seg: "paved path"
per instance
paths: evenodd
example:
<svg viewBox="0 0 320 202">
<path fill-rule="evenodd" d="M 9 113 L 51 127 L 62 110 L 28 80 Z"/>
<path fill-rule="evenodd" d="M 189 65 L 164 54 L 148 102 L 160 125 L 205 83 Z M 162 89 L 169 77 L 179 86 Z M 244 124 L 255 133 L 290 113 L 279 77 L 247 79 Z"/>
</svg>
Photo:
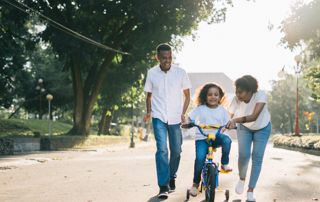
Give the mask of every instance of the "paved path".
<svg viewBox="0 0 320 202">
<path fill-rule="evenodd" d="M 106 202 L 124 202 L 131 201 L 135 202 L 158 201 L 155 196 L 158 192 L 156 179 L 154 153 L 156 144 L 152 143 L 138 143 L 136 149 L 129 149 L 128 144 L 111 146 L 106 149 L 101 149 L 85 151 L 52 152 L 13 156 L 0 158 L 0 202 L 48 202 L 52 201 L 81 202 L 97 201 Z M 257 201 L 262 202 L 289 202 L 310 202 L 320 200 L 320 157 L 287 150 L 273 148 L 271 144 L 267 148 L 263 170 L 256 191 Z M 183 146 L 183 154 L 177 180 L 177 190 L 169 196 L 168 202 L 175 201 L 181 202 L 185 200 L 185 193 L 192 183 L 194 152 L 194 142 L 186 139 Z M 233 173 L 226 175 L 220 175 L 221 189 L 230 189 L 231 197 L 230 201 L 236 202 L 245 201 L 245 195 L 239 196 L 234 193 L 234 187 L 237 180 L 237 168 L 236 164 L 237 154 L 237 142 L 233 142 L 231 164 L 236 169 Z M 224 201 L 224 193 L 220 190 L 216 195 L 216 201 L 220 202 Z M 202 193 L 199 197 L 191 198 L 190 202 L 201 201 L 205 198 Z M 219 159 L 220 152 L 217 152 L 217 159 Z"/>
</svg>

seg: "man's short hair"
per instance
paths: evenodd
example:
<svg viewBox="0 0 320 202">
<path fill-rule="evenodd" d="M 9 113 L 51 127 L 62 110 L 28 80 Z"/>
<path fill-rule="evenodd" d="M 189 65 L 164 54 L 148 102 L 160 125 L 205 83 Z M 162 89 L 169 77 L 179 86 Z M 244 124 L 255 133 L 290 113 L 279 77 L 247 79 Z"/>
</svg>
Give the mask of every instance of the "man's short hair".
<svg viewBox="0 0 320 202">
<path fill-rule="evenodd" d="M 159 44 L 156 49 L 158 55 L 161 51 L 171 51 L 171 46 L 165 43 L 161 44 Z"/>
</svg>

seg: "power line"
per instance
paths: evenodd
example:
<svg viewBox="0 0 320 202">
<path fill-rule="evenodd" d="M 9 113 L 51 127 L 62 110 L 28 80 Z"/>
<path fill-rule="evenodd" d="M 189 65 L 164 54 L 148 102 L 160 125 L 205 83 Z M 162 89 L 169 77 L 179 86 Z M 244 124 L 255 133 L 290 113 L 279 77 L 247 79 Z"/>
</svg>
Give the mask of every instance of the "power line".
<svg viewBox="0 0 320 202">
<path fill-rule="evenodd" d="M 87 37 L 65 26 L 53 20 L 39 12 L 22 3 L 15 0 L 13 1 L 15 2 L 30 10 L 48 21 L 51 25 L 52 26 L 70 35 L 83 41 L 104 49 L 122 54 L 129 55 L 129 53 L 118 50 L 115 49 L 102 44 Z M 30 12 L 7 0 L 3 0 L 3 1 L 12 6 L 23 12 L 24 12 L 30 15 L 31 14 Z"/>
</svg>

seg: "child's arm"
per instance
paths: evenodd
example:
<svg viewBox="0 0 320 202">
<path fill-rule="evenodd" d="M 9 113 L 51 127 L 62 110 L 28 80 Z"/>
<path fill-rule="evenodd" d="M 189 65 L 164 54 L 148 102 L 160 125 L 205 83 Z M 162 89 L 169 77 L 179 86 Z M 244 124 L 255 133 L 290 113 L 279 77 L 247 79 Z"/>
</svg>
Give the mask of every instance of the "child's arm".
<svg viewBox="0 0 320 202">
<path fill-rule="evenodd" d="M 185 122 L 181 124 L 181 127 L 184 128 L 188 128 L 188 124 L 192 122 L 191 118 L 188 116 Z"/>
</svg>

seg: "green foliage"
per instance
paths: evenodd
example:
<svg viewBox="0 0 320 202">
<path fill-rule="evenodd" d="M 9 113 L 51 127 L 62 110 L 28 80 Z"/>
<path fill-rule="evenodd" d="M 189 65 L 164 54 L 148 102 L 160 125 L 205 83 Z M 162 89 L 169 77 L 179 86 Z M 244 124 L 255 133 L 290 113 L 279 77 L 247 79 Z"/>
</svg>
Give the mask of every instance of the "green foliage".
<svg viewBox="0 0 320 202">
<path fill-rule="evenodd" d="M 21 78 L 24 85 L 21 86 L 21 91 L 20 96 L 25 98 L 24 106 L 27 110 L 32 111 L 39 111 L 39 96 L 43 97 L 42 98 L 42 105 L 47 106 L 46 95 L 50 93 L 53 95 L 52 105 L 54 110 L 61 109 L 66 110 L 71 109 L 73 98 L 72 88 L 72 84 L 70 76 L 68 71 L 63 69 L 63 62 L 56 55 L 49 44 L 39 43 L 34 51 L 29 54 L 29 70 L 28 75 L 24 75 L 29 79 Z M 39 78 L 43 79 L 43 86 L 46 90 L 45 92 L 40 94 L 40 90 L 36 90 L 37 82 Z"/>
<path fill-rule="evenodd" d="M 308 83 L 308 87 L 312 90 L 312 98 L 316 100 L 319 104 L 320 102 L 320 58 L 317 60 L 313 61 L 306 65 L 309 65 L 304 72 L 304 76 Z"/>
<path fill-rule="evenodd" d="M 12 104 L 13 100 L 17 98 L 17 94 L 21 85 L 22 80 L 18 77 L 25 74 L 26 70 L 24 67 L 27 59 L 27 55 L 28 51 L 32 50 L 37 40 L 29 33 L 27 28 L 25 25 L 29 18 L 29 17 L 23 14 L 19 13 L 19 15 L 16 14 L 17 12 L 11 8 L 8 8 L 1 0 L 0 7 L 0 73 L 0 106 L 7 108 Z"/>
<path fill-rule="evenodd" d="M 300 42 L 305 42 L 308 46 L 313 48 L 313 52 L 320 54 L 320 50 L 318 46 L 319 42 L 320 18 L 320 1 L 314 0 L 307 4 L 298 3 L 292 8 L 292 12 L 290 16 L 283 21 L 281 29 L 285 35 L 283 38 L 283 42 L 287 44 L 291 48 L 293 48 L 300 45 Z"/>
<path fill-rule="evenodd" d="M 314 0 L 307 4 L 303 4 L 299 3 L 292 9 L 292 14 L 286 19 L 282 23 L 281 31 L 285 34 L 282 40 L 282 42 L 292 49 L 298 47 L 306 47 L 304 51 L 304 55 L 306 56 L 304 61 L 306 69 L 304 72 L 304 76 L 308 83 L 309 88 L 313 91 L 312 97 L 320 103 L 320 77 L 319 73 L 320 49 L 320 9 L 320 1 Z"/>
<path fill-rule="evenodd" d="M 13 119 L 0 119 L 0 136 L 11 136 L 13 135 L 22 136 L 26 135 L 29 136 L 34 134 L 34 132 L 40 132 L 41 135 L 48 133 L 48 120 L 33 120 Z M 65 133 L 69 130 L 71 129 L 72 125 L 55 121 L 53 122 L 52 123 L 52 133 L 55 134 L 61 134 Z"/>
<path fill-rule="evenodd" d="M 59 0 L 57 1 L 49 1 L 25 2 L 35 9 L 44 13 L 60 23 L 102 43 L 132 53 L 132 57 L 137 57 L 139 53 L 144 55 L 148 54 L 161 42 L 170 42 L 173 35 L 187 35 L 192 33 L 200 21 L 205 20 L 220 21 L 224 19 L 223 15 L 227 4 L 231 4 L 230 0 L 225 2 L 209 0 L 200 0 L 158 1 L 154 0 L 143 2 L 134 0 L 110 1 L 71 1 L 67 2 Z M 62 58 L 69 58 L 69 54 L 76 57 L 82 69 L 87 70 L 91 69 L 93 65 L 98 65 L 105 56 L 105 52 L 98 48 L 72 37 L 44 22 L 47 24 L 47 28 L 42 34 L 43 39 L 51 43 L 53 47 Z M 215 5 L 214 2 L 220 2 L 221 5 Z M 92 60 L 93 58 L 99 60 Z"/>
<path fill-rule="evenodd" d="M 23 123 L 19 121 L 7 120 L 1 120 L 0 122 L 1 134 L 5 134 L 7 133 L 11 134 L 12 132 L 15 133 L 23 133 L 27 131 L 30 131 L 30 128 L 28 127 Z"/>
<path fill-rule="evenodd" d="M 44 20 L 43 24 L 47 27 L 44 31 L 36 34 L 45 42 L 49 44 L 56 55 L 56 59 L 64 64 L 65 69 L 70 69 L 74 92 L 75 106 L 74 127 L 71 133 L 80 134 L 87 134 L 88 128 L 93 109 L 97 109 L 95 104 L 104 84 L 107 88 L 106 93 L 100 96 L 102 102 L 107 103 L 111 109 L 115 107 L 115 103 L 130 91 L 137 95 L 138 102 L 140 99 L 141 85 L 137 84 L 130 90 L 133 81 L 141 80 L 141 75 L 146 73 L 146 68 L 154 64 L 153 57 L 155 47 L 160 43 L 173 41 L 177 43 L 177 37 L 191 34 L 197 27 L 200 21 L 218 22 L 223 20 L 227 5 L 231 4 L 231 0 L 181 0 L 173 1 L 165 0 L 161 1 L 153 0 L 143 2 L 135 0 L 105 1 L 101 0 L 93 1 L 66 1 L 59 0 L 55 1 L 20 1 L 63 25 L 103 44 L 132 54 L 120 56 L 115 53 L 104 50 L 91 44 L 81 41 L 77 37 L 67 34 Z M 113 75 L 119 75 L 124 78 L 115 77 L 107 78 L 108 74 Z M 123 85 L 112 81 L 122 80 Z M 108 86 L 118 85 L 114 90 Z M 111 68 L 121 68 L 115 71 Z"/>
<path fill-rule="evenodd" d="M 296 80 L 295 76 L 286 74 L 284 80 L 274 81 L 272 86 L 272 90 L 270 93 L 269 108 L 273 125 L 274 132 L 281 133 L 292 133 L 295 125 L 296 103 Z M 309 98 L 311 94 L 309 90 L 305 87 L 306 83 L 301 77 L 299 80 L 299 125 L 302 132 L 311 132 L 307 131 L 305 125 L 309 122 L 303 117 L 303 112 L 308 111 L 316 111 L 317 109 L 308 98 Z"/>
</svg>

